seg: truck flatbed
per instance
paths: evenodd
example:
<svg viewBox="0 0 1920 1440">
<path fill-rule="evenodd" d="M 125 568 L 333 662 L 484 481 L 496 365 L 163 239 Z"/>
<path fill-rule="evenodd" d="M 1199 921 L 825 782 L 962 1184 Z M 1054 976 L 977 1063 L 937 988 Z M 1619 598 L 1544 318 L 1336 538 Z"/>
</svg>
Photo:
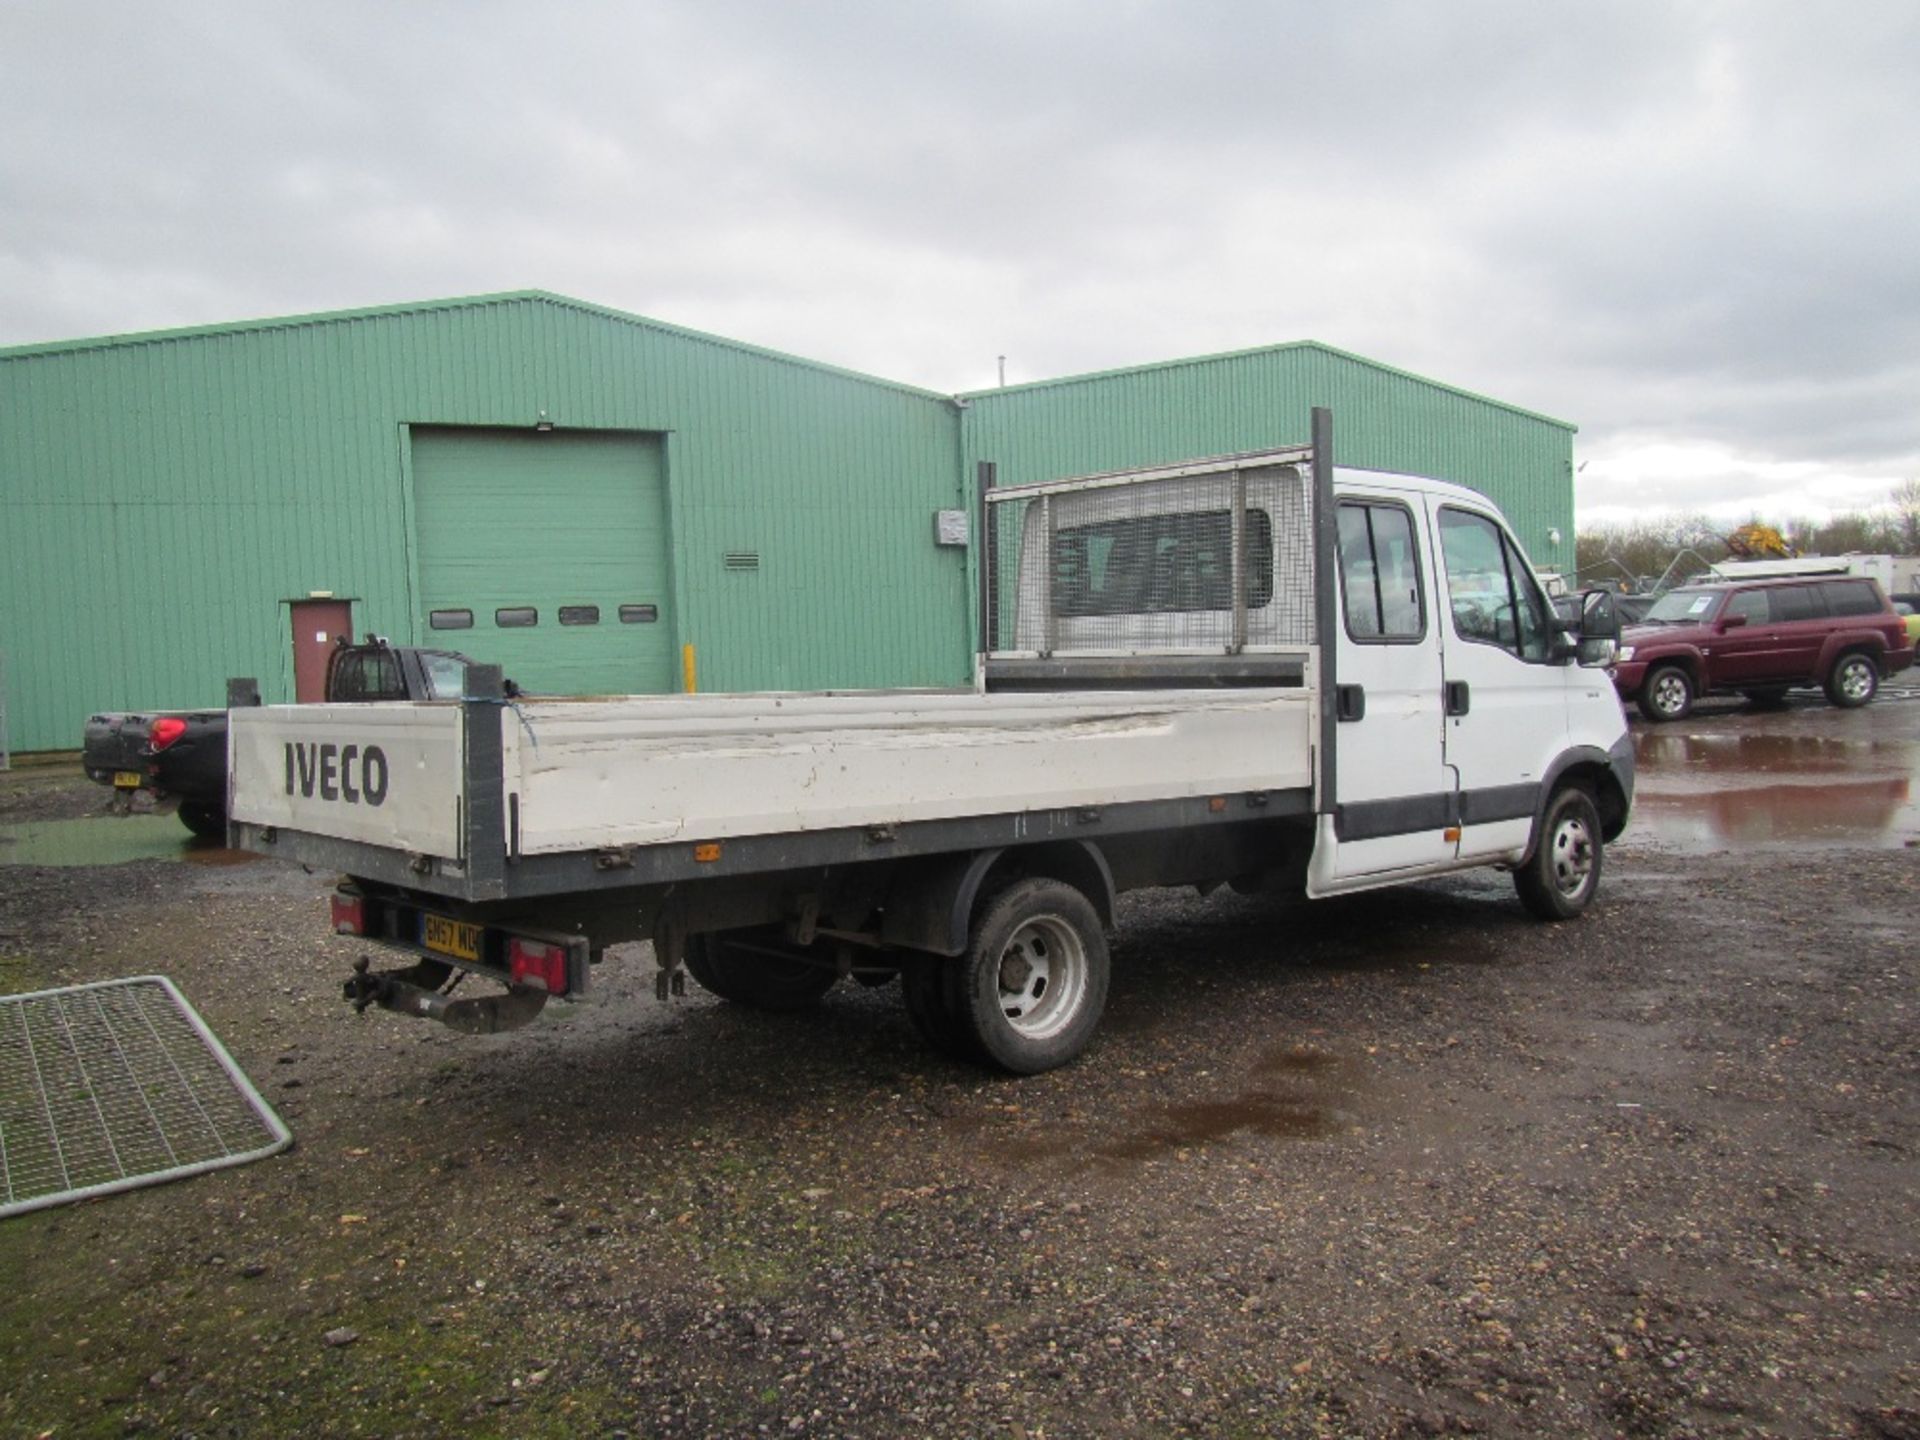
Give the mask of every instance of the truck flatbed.
<svg viewBox="0 0 1920 1440">
<path fill-rule="evenodd" d="M 263 848 L 299 855 L 297 836 L 308 834 L 408 851 L 421 887 L 490 898 L 468 885 L 474 848 L 463 824 L 476 792 L 500 783 L 498 838 L 508 867 L 496 895 L 536 894 L 564 881 L 565 866 L 544 865 L 516 875 L 522 861 L 572 856 L 604 871 L 608 857 L 663 847 L 816 836 L 1035 812 L 1107 812 L 1135 804 L 1236 794 L 1311 791 L 1314 691 L 1302 688 L 1032 694 L 929 691 L 527 700 L 508 703 L 269 707 L 233 713 L 231 732 L 237 767 L 250 774 L 279 774 L 280 786 L 241 787 L 232 818 L 264 835 Z M 462 774 L 473 736 L 498 749 L 498 769 Z M 377 754 L 374 788 L 349 775 Z M 327 782 L 322 747 L 332 747 L 335 778 Z"/>
</svg>

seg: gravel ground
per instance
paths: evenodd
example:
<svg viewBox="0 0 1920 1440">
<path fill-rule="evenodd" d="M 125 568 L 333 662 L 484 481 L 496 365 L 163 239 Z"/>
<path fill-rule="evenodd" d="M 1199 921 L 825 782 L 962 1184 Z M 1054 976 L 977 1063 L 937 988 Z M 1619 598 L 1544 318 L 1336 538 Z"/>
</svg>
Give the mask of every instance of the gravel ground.
<svg viewBox="0 0 1920 1440">
<path fill-rule="evenodd" d="M 919 1046 L 892 989 L 837 991 L 807 1017 L 755 1016 L 700 995 L 657 1004 L 645 952 L 611 958 L 592 1004 L 554 1008 L 530 1031 L 478 1040 L 340 1004 L 337 985 L 365 947 L 324 933 L 325 878 L 264 862 L 0 868 L 0 989 L 163 971 L 175 978 L 297 1133 L 295 1150 L 250 1167 L 0 1223 L 0 1433 L 30 1435 L 1218 1436 L 1325 1435 L 1920 1436 L 1920 1092 L 1913 850 L 1826 848 L 1695 854 L 1631 842 L 1612 851 L 1601 904 L 1566 927 L 1533 924 L 1495 873 L 1311 907 L 1157 891 L 1125 901 L 1108 1020 L 1087 1058 L 1062 1072 L 1014 1083 L 947 1064 Z M 87 813 L 91 786 L 37 778 L 32 810 L 0 776 L 0 821 Z"/>
</svg>

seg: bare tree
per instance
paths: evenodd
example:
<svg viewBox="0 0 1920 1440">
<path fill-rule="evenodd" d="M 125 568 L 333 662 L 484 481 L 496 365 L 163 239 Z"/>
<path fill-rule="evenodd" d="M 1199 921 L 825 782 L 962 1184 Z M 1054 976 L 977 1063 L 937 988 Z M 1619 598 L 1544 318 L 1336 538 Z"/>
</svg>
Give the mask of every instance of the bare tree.
<svg viewBox="0 0 1920 1440">
<path fill-rule="evenodd" d="M 1893 487 L 1891 496 L 1894 524 L 1898 531 L 1900 551 L 1909 555 L 1920 554 L 1920 478 L 1907 478 Z"/>
<path fill-rule="evenodd" d="M 1576 536 L 1576 563 L 1582 585 L 1613 585 L 1629 578 L 1650 585 L 1672 569 L 1671 584 L 1699 573 L 1705 563 L 1716 563 L 1730 553 L 1721 528 L 1701 514 L 1658 516 L 1586 528 Z M 1907 479 L 1894 487 L 1889 504 L 1869 511 L 1838 514 L 1823 522 L 1796 517 L 1775 528 L 1802 556 L 1838 555 L 1850 552 L 1920 554 L 1920 479 Z M 1757 514 L 1750 519 L 1754 527 L 1766 524 Z"/>
</svg>

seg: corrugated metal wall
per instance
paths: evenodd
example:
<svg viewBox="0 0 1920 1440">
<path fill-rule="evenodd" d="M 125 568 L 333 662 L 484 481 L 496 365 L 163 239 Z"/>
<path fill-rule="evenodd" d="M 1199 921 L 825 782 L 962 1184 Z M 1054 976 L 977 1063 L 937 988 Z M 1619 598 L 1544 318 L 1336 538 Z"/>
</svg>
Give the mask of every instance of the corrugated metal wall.
<svg viewBox="0 0 1920 1440">
<path fill-rule="evenodd" d="M 543 295 L 530 294 L 0 353 L 0 647 L 6 651 L 13 747 L 74 748 L 90 710 L 220 703 L 227 675 L 257 674 L 270 701 L 292 695 L 286 599 L 320 589 L 354 597 L 357 628 L 418 639 L 403 425 L 532 427 L 543 408 L 559 428 L 665 433 L 679 640 L 697 645 L 702 689 L 964 683 L 969 673 L 965 553 L 933 545 L 932 512 L 960 503 L 958 415 L 947 399 Z M 727 570 L 726 551 L 758 551 L 757 571 Z"/>
<path fill-rule="evenodd" d="M 969 479 L 977 461 L 995 461 L 1002 486 L 1305 443 L 1312 406 L 1332 407 L 1337 464 L 1412 473 L 1464 483 L 1490 495 L 1509 517 L 1535 565 L 1571 572 L 1575 558 L 1571 448 L 1573 427 L 1310 342 L 969 394 L 962 435 Z M 1547 535 L 1556 528 L 1562 537 L 1556 546 Z"/>
<path fill-rule="evenodd" d="M 1536 563 L 1572 567 L 1571 427 L 1309 343 L 970 395 L 963 413 L 947 398 L 539 293 L 527 293 L 0 352 L 0 634 L 15 749 L 72 748 L 90 710 L 220 703 L 227 675 L 256 674 L 269 700 L 292 697 L 287 599 L 322 590 L 356 598 L 355 627 L 432 643 L 421 622 L 408 426 L 532 428 L 543 410 L 560 431 L 618 431 L 662 437 L 674 575 L 672 642 L 696 645 L 703 690 L 964 684 L 971 672 L 968 552 L 933 545 L 933 511 L 968 503 L 976 460 L 997 460 L 1003 484 L 1301 442 L 1313 404 L 1333 406 L 1339 462 L 1442 476 L 1482 488 L 1507 510 Z"/>
</svg>

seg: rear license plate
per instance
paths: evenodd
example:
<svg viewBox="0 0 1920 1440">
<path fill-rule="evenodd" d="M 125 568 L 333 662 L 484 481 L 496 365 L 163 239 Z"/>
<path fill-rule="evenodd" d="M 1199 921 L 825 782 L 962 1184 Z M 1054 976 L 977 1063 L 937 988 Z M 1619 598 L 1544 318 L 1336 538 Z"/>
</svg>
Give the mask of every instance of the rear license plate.
<svg viewBox="0 0 1920 1440">
<path fill-rule="evenodd" d="M 137 789 L 142 786 L 144 777 L 137 771 L 116 771 L 113 776 L 113 786 L 118 789 Z"/>
<path fill-rule="evenodd" d="M 471 961 L 479 961 L 483 927 L 430 913 L 423 913 L 421 917 L 421 943 L 426 949 L 455 958 Z"/>
</svg>

